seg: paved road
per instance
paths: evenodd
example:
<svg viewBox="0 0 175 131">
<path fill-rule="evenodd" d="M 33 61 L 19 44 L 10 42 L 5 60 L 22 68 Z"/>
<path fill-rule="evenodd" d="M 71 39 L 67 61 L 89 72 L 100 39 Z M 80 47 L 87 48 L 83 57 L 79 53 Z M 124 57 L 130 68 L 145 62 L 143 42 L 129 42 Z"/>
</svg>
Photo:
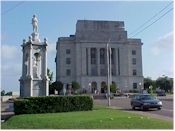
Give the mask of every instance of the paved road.
<svg viewBox="0 0 175 131">
<path fill-rule="evenodd" d="M 141 111 L 140 109 L 134 110 L 131 109 L 130 102 L 130 98 L 116 98 L 111 100 L 111 105 L 113 108 L 117 108 L 125 111 L 134 112 L 145 115 L 149 115 L 151 116 L 160 118 L 169 120 L 173 120 L 173 100 L 171 99 L 163 99 L 161 100 L 163 104 L 163 106 L 161 110 L 153 109 L 151 109 L 147 111 Z M 106 105 L 107 107 L 107 100 L 105 99 L 101 99 L 103 100 L 95 100 L 95 103 L 101 105 Z"/>
<path fill-rule="evenodd" d="M 6 120 L 12 116 L 14 115 L 14 114 L 13 110 L 14 112 L 13 103 L 9 102 L 2 102 L 1 105 L 1 123 L 5 121 L 3 120 Z"/>
</svg>

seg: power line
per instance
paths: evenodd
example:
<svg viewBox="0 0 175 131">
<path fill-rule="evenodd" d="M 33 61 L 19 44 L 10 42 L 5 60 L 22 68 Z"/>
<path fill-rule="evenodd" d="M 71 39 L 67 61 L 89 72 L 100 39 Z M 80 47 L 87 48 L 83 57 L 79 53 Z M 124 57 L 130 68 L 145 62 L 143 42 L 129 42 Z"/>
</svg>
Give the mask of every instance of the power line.
<svg viewBox="0 0 175 131">
<path fill-rule="evenodd" d="M 10 8 L 6 10 L 1 12 L 1 15 L 4 15 L 9 12 L 13 10 L 25 2 L 26 1 L 21 1 L 17 3 L 17 4 Z"/>
<path fill-rule="evenodd" d="M 130 36 L 133 37 L 142 32 L 155 23 L 162 18 L 172 10 L 174 9 L 172 8 L 170 9 L 162 15 L 157 19 L 147 26 L 138 32 L 137 31 L 134 35 Z"/>
<path fill-rule="evenodd" d="M 154 18 L 160 14 L 162 12 L 169 6 L 173 3 L 173 1 L 169 3 L 165 6 L 165 7 L 158 12 L 145 22 L 137 28 L 132 32 L 129 34 L 129 36 L 136 32 L 137 31 L 149 22 Z"/>
</svg>

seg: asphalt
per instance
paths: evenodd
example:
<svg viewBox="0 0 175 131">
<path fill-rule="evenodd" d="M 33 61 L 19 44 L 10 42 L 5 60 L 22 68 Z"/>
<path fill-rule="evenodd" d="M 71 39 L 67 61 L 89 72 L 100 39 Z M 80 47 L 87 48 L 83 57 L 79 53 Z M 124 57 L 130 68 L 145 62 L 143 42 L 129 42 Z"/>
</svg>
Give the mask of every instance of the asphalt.
<svg viewBox="0 0 175 131">
<path fill-rule="evenodd" d="M 14 115 L 14 111 L 13 104 L 12 102 L 2 102 L 1 105 L 1 123 L 5 121 L 10 118 L 10 117 Z"/>
<path fill-rule="evenodd" d="M 148 116 L 153 117 L 160 119 L 166 120 L 173 121 L 173 97 L 171 96 L 169 97 L 158 97 L 159 100 L 160 98 L 161 102 L 162 100 L 163 106 L 161 110 L 153 109 L 148 110 L 144 111 L 140 110 L 141 109 L 132 110 L 130 104 L 130 98 L 122 97 L 115 98 L 111 100 L 111 106 L 108 108 L 118 109 L 128 112 L 133 113 L 137 113 L 139 114 Z M 102 105 L 103 105 L 107 106 L 108 104 L 106 99 L 98 99 L 94 100 L 95 104 Z"/>
</svg>

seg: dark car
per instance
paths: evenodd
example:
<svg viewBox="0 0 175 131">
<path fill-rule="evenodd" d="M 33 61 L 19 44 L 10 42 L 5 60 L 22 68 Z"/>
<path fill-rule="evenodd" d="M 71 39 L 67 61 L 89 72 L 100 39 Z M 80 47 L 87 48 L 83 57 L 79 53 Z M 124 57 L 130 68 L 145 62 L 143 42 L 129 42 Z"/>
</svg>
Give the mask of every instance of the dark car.
<svg viewBox="0 0 175 131">
<path fill-rule="evenodd" d="M 166 96 L 166 95 L 165 91 L 159 91 L 158 93 L 157 91 L 157 96 Z"/>
<path fill-rule="evenodd" d="M 131 105 L 132 109 L 136 109 L 134 108 L 138 107 L 142 110 L 148 109 L 151 108 L 158 108 L 156 109 L 160 110 L 162 106 L 162 102 L 155 97 L 148 94 L 140 94 L 133 96 L 131 100 Z"/>
</svg>

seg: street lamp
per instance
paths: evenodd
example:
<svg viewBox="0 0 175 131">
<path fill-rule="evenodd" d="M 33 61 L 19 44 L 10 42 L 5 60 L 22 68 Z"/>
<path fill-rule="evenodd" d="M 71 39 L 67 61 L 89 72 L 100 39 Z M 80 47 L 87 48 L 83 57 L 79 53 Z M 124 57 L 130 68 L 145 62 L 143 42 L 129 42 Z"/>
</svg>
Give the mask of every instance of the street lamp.
<svg viewBox="0 0 175 131">
<path fill-rule="evenodd" d="M 65 97 L 66 91 L 66 84 L 64 82 L 63 87 L 63 94 Z"/>
<path fill-rule="evenodd" d="M 139 85 L 140 89 L 140 93 L 144 93 L 142 91 L 142 83 L 140 81 Z"/>
<path fill-rule="evenodd" d="M 107 85 L 108 89 L 107 87 L 107 92 L 108 106 L 112 105 L 111 104 L 110 99 L 110 85 L 112 76 L 111 75 L 111 48 L 109 48 L 109 46 L 110 38 L 109 41 L 106 46 L 107 50 Z"/>
<path fill-rule="evenodd" d="M 91 92 L 91 83 L 88 84 L 89 88 L 89 92 Z"/>
</svg>

